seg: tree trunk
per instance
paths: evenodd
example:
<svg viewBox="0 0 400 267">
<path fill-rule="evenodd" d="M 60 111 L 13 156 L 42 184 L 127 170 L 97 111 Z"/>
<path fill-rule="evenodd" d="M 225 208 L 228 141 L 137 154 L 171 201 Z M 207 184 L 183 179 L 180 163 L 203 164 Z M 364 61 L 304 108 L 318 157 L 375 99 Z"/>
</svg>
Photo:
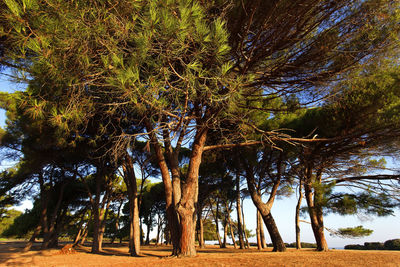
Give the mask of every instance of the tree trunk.
<svg viewBox="0 0 400 267">
<path fill-rule="evenodd" d="M 202 210 L 203 209 L 199 208 L 197 213 L 198 231 L 198 239 L 200 249 L 205 247 L 204 238 L 204 231 L 202 215 Z"/>
<path fill-rule="evenodd" d="M 236 200 L 237 214 L 238 234 L 240 250 L 245 248 L 244 239 L 242 216 L 241 204 L 240 187 L 240 177 L 237 173 L 236 178 Z"/>
<path fill-rule="evenodd" d="M 261 229 L 261 223 L 259 214 L 260 214 L 258 210 L 257 209 L 256 219 L 257 225 L 256 229 L 257 245 L 258 250 L 261 250 L 262 249 L 261 234 L 260 227 Z"/>
<path fill-rule="evenodd" d="M 295 224 L 296 242 L 296 249 L 301 249 L 300 230 L 300 211 L 302 199 L 303 198 L 302 183 L 301 178 L 299 181 L 299 196 L 298 201 L 296 206 L 295 219 Z"/>
<path fill-rule="evenodd" d="M 225 218 L 223 225 L 225 227 L 223 228 L 224 234 L 222 246 L 222 248 L 226 248 L 227 244 L 227 236 L 228 224 L 226 219 L 226 215 Z"/>
<path fill-rule="evenodd" d="M 219 202 L 217 199 L 216 204 L 216 210 L 215 215 L 213 212 L 215 224 L 215 232 L 220 248 L 222 248 L 222 243 L 219 232 L 219 224 L 218 220 L 219 214 Z M 211 202 L 210 200 L 210 205 L 212 205 Z M 211 208 L 212 210 L 212 207 Z"/>
<path fill-rule="evenodd" d="M 147 226 L 146 240 L 145 243 L 147 245 L 151 244 L 150 243 L 150 236 L 151 226 L 149 222 L 146 226 Z"/>
<path fill-rule="evenodd" d="M 261 245 L 263 249 L 267 248 L 267 246 L 265 238 L 264 230 L 264 226 L 262 222 L 262 218 L 260 213 L 257 210 L 258 217 L 260 224 L 260 233 Z"/>
<path fill-rule="evenodd" d="M 23 250 L 25 252 L 29 251 L 32 247 L 36 239 L 36 238 L 39 234 L 42 228 L 41 224 L 39 222 L 39 224 L 35 229 L 30 239 L 25 246 Z"/>
<path fill-rule="evenodd" d="M 249 250 L 250 247 L 246 231 L 246 228 L 245 219 L 243 205 L 243 201 L 241 201 L 242 205 L 241 211 L 243 220 L 243 230 L 245 241 L 246 246 Z"/>
<path fill-rule="evenodd" d="M 323 217 L 322 213 L 322 209 L 319 205 L 315 205 L 315 199 L 321 197 L 317 191 L 314 191 L 314 199 L 313 197 L 312 184 L 307 182 L 304 186 L 305 191 L 305 195 L 308 207 L 312 228 L 317 245 L 317 251 L 328 251 L 329 249 L 325 238 L 324 231 Z"/>
<path fill-rule="evenodd" d="M 166 199 L 166 216 L 167 222 L 166 226 L 168 227 L 169 237 L 165 230 L 167 243 L 172 242 L 173 247 L 172 251 L 172 255 L 177 255 L 180 249 L 179 245 L 180 233 L 179 231 L 177 214 L 174 208 L 173 189 L 170 175 L 167 163 L 164 154 L 163 149 L 159 143 L 157 137 L 154 132 L 150 121 L 147 118 L 144 122 L 151 141 L 151 145 L 153 146 L 160 170 L 163 182 Z"/>
<path fill-rule="evenodd" d="M 267 203 L 262 202 L 261 193 L 256 190 L 254 175 L 252 169 L 247 167 L 246 170 L 246 178 L 249 191 L 253 202 L 257 208 L 261 215 L 269 233 L 274 247 L 273 250 L 275 252 L 281 252 L 286 251 L 286 247 L 281 237 L 275 222 L 270 212 L 272 207 L 275 196 L 279 186 L 279 180 L 275 181 L 272 189 L 270 195 L 270 197 Z"/>
<path fill-rule="evenodd" d="M 274 252 L 282 252 L 286 251 L 286 247 L 281 237 L 278 229 L 271 213 L 267 213 L 269 214 L 266 216 L 261 215 L 263 219 L 268 231 L 271 238 L 272 243 L 274 248 L 273 249 Z"/>
<path fill-rule="evenodd" d="M 139 211 L 138 204 L 138 198 L 136 177 L 134 172 L 132 159 L 129 155 L 125 155 L 125 162 L 123 166 L 124 174 L 124 180 L 127 186 L 129 198 L 130 222 L 130 232 L 129 251 L 132 256 L 140 256 L 140 240 L 141 236 L 140 227 Z"/>
<path fill-rule="evenodd" d="M 92 209 L 93 211 L 93 235 L 92 248 L 91 252 L 94 253 L 99 253 L 101 250 L 101 240 L 99 240 L 100 228 L 101 224 L 100 220 L 100 201 L 101 185 L 102 181 L 100 173 L 96 173 L 96 193 Z"/>
</svg>

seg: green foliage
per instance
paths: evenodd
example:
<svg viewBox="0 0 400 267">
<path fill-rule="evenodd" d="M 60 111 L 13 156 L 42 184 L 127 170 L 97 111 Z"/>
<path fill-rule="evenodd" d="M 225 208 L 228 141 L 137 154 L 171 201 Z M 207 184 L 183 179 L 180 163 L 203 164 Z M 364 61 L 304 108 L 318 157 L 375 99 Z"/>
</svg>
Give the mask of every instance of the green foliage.
<svg viewBox="0 0 400 267">
<path fill-rule="evenodd" d="M 336 231 L 335 235 L 338 235 L 344 238 L 359 238 L 371 235 L 373 232 L 373 230 L 363 228 L 363 226 L 358 226 L 356 227 L 340 228 Z"/>
<path fill-rule="evenodd" d="M 384 248 L 390 250 L 400 250 L 400 239 L 391 239 L 393 240 L 388 240 L 384 242 Z"/>
<path fill-rule="evenodd" d="M 2 234 L 6 229 L 12 225 L 16 217 L 20 216 L 23 213 L 14 209 L 7 209 L 2 215 L 0 219 L 0 236 L 2 236 Z"/>
</svg>

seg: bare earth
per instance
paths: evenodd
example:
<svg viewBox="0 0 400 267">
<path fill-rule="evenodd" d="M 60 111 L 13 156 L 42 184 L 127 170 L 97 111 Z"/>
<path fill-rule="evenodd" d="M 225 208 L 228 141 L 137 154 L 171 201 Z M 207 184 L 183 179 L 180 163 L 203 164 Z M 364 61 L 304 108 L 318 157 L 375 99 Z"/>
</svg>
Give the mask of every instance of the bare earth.
<svg viewBox="0 0 400 267">
<path fill-rule="evenodd" d="M 259 251 L 254 248 L 247 250 L 241 250 L 230 248 L 224 249 L 220 249 L 215 246 L 209 246 L 204 249 L 198 249 L 198 256 L 193 258 L 171 258 L 167 257 L 170 253 L 170 247 L 166 246 L 146 246 L 142 247 L 143 257 L 136 258 L 128 256 L 128 249 L 125 243 L 123 246 L 115 245 L 111 246 L 106 244 L 102 255 L 97 255 L 89 253 L 90 247 L 81 247 L 77 249 L 77 253 L 71 254 L 61 254 L 59 249 L 40 251 L 35 247 L 32 251 L 24 253 L 22 250 L 24 242 L 3 242 L 0 242 L 0 266 L 119 266 L 150 266 L 154 267 L 163 266 L 204 266 L 208 267 L 217 266 L 307 266 L 362 266 L 366 267 L 385 266 L 400 266 L 400 251 L 368 251 L 334 250 L 324 253 L 318 252 L 308 249 L 298 251 L 291 249 L 284 253 L 274 253 L 269 249 Z"/>
</svg>

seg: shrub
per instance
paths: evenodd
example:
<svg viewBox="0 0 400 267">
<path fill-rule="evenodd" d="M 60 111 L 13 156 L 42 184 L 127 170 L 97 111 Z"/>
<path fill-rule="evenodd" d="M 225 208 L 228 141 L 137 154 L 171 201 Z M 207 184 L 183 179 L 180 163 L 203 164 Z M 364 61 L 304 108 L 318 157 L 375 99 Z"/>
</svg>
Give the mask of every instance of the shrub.
<svg viewBox="0 0 400 267">
<path fill-rule="evenodd" d="M 343 248 L 346 249 L 360 250 L 364 250 L 366 248 L 362 245 L 356 244 L 349 244 L 351 245 L 347 245 Z"/>
<path fill-rule="evenodd" d="M 365 242 L 364 245 L 365 249 L 368 250 L 380 250 L 384 249 L 384 244 L 379 242 Z"/>
<path fill-rule="evenodd" d="M 384 242 L 384 249 L 391 250 L 400 250 L 400 239 L 391 239 L 393 240 L 388 240 Z"/>
</svg>

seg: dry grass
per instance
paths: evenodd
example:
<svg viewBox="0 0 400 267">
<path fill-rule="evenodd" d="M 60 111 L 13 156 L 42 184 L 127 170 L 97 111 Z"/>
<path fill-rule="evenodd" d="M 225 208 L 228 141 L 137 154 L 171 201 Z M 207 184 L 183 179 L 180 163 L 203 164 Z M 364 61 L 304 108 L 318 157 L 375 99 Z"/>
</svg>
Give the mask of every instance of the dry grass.
<svg viewBox="0 0 400 267">
<path fill-rule="evenodd" d="M 320 266 L 362 266 L 366 267 L 385 266 L 400 266 L 400 251 L 354 251 L 334 250 L 323 253 L 307 249 L 299 251 L 291 249 L 284 253 L 272 253 L 270 249 L 259 251 L 255 249 L 245 250 L 236 250 L 232 248 L 220 249 L 215 246 L 209 246 L 204 249 L 198 249 L 198 256 L 194 258 L 184 258 L 180 259 L 167 257 L 170 253 L 170 247 L 164 246 L 155 247 L 153 246 L 144 246 L 142 250 L 144 257 L 135 258 L 129 257 L 126 245 L 122 246 L 117 245 L 104 247 L 104 252 L 100 255 L 90 254 L 90 247 L 82 247 L 77 249 L 77 253 L 73 254 L 60 254 L 60 250 L 54 250 L 40 251 L 34 246 L 34 250 L 26 253 L 22 252 L 24 242 L 0 242 L 0 266 L 123 266 L 150 266 L 154 267 L 163 266 L 248 266 Z"/>
</svg>

